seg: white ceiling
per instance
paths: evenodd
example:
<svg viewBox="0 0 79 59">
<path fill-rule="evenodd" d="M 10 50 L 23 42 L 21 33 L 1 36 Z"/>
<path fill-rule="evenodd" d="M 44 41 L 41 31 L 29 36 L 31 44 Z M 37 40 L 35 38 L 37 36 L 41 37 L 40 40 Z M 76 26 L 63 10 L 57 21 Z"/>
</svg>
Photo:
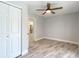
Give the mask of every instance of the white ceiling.
<svg viewBox="0 0 79 59">
<path fill-rule="evenodd" d="M 46 7 L 46 5 L 48 2 L 52 4 L 54 8 L 55 7 L 61 7 L 62 5 L 63 9 L 57 10 L 55 10 L 56 14 L 54 15 L 59 15 L 72 13 L 79 12 L 79 1 L 26 1 L 28 2 L 24 2 L 28 5 L 29 9 L 28 10 L 30 14 L 36 14 L 34 15 L 44 16 L 42 15 L 43 11 L 36 11 L 36 9 L 45 9 Z M 50 16 L 55 14 L 45 14 L 47 15 L 43 15 L 46 16 Z"/>
</svg>

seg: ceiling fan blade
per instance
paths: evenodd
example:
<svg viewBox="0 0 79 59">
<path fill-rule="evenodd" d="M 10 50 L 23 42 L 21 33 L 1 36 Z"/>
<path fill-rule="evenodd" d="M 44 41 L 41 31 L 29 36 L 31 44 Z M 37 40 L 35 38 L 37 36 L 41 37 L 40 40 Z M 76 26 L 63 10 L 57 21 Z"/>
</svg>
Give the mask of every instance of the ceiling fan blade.
<svg viewBox="0 0 79 59">
<path fill-rule="evenodd" d="M 51 9 L 52 10 L 62 9 L 64 7 L 59 7 Z"/>
<path fill-rule="evenodd" d="M 44 15 L 46 12 L 46 11 L 42 14 Z"/>
<path fill-rule="evenodd" d="M 37 11 L 45 11 L 47 9 L 37 9 Z"/>
<path fill-rule="evenodd" d="M 51 13 L 55 14 L 55 12 L 51 11 Z"/>
</svg>

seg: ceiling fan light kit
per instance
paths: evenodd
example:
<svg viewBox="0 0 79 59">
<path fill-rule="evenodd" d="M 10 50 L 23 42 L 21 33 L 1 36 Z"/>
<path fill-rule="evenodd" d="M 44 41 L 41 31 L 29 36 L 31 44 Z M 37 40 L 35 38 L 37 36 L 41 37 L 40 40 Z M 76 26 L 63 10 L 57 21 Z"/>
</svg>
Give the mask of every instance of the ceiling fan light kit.
<svg viewBox="0 0 79 59">
<path fill-rule="evenodd" d="M 51 13 L 51 11 L 49 10 L 47 10 L 46 13 Z"/>
</svg>

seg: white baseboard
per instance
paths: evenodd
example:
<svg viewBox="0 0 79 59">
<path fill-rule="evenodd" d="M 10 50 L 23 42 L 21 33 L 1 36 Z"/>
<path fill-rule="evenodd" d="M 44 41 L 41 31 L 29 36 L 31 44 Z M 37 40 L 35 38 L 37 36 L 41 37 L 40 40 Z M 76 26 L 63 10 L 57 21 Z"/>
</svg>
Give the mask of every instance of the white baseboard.
<svg viewBox="0 0 79 59">
<path fill-rule="evenodd" d="M 22 56 L 26 55 L 28 52 L 28 50 L 27 50 L 23 52 L 22 51 Z"/>
<path fill-rule="evenodd" d="M 37 41 L 42 39 L 44 38 L 39 38 L 34 41 Z"/>
<path fill-rule="evenodd" d="M 45 39 L 56 40 L 58 41 L 70 43 L 79 45 L 79 42 L 78 42 L 67 40 L 55 38 L 45 37 L 42 38 Z"/>
</svg>

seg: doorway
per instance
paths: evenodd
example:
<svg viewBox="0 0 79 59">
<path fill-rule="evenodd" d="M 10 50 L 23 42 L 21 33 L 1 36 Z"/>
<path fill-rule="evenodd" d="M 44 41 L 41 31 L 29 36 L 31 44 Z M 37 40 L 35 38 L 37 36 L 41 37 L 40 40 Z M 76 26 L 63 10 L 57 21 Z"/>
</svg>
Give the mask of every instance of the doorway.
<svg viewBox="0 0 79 59">
<path fill-rule="evenodd" d="M 33 29 L 34 29 L 33 26 L 33 21 L 30 21 L 29 24 L 29 41 L 32 42 L 34 41 L 33 32 L 34 32 Z"/>
<path fill-rule="evenodd" d="M 34 20 L 33 18 L 29 18 L 29 26 L 28 24 L 29 28 L 29 35 L 28 33 L 29 37 L 29 45 L 33 42 L 35 41 L 35 36 L 34 32 L 35 28 L 34 25 L 35 27 Z"/>
</svg>

